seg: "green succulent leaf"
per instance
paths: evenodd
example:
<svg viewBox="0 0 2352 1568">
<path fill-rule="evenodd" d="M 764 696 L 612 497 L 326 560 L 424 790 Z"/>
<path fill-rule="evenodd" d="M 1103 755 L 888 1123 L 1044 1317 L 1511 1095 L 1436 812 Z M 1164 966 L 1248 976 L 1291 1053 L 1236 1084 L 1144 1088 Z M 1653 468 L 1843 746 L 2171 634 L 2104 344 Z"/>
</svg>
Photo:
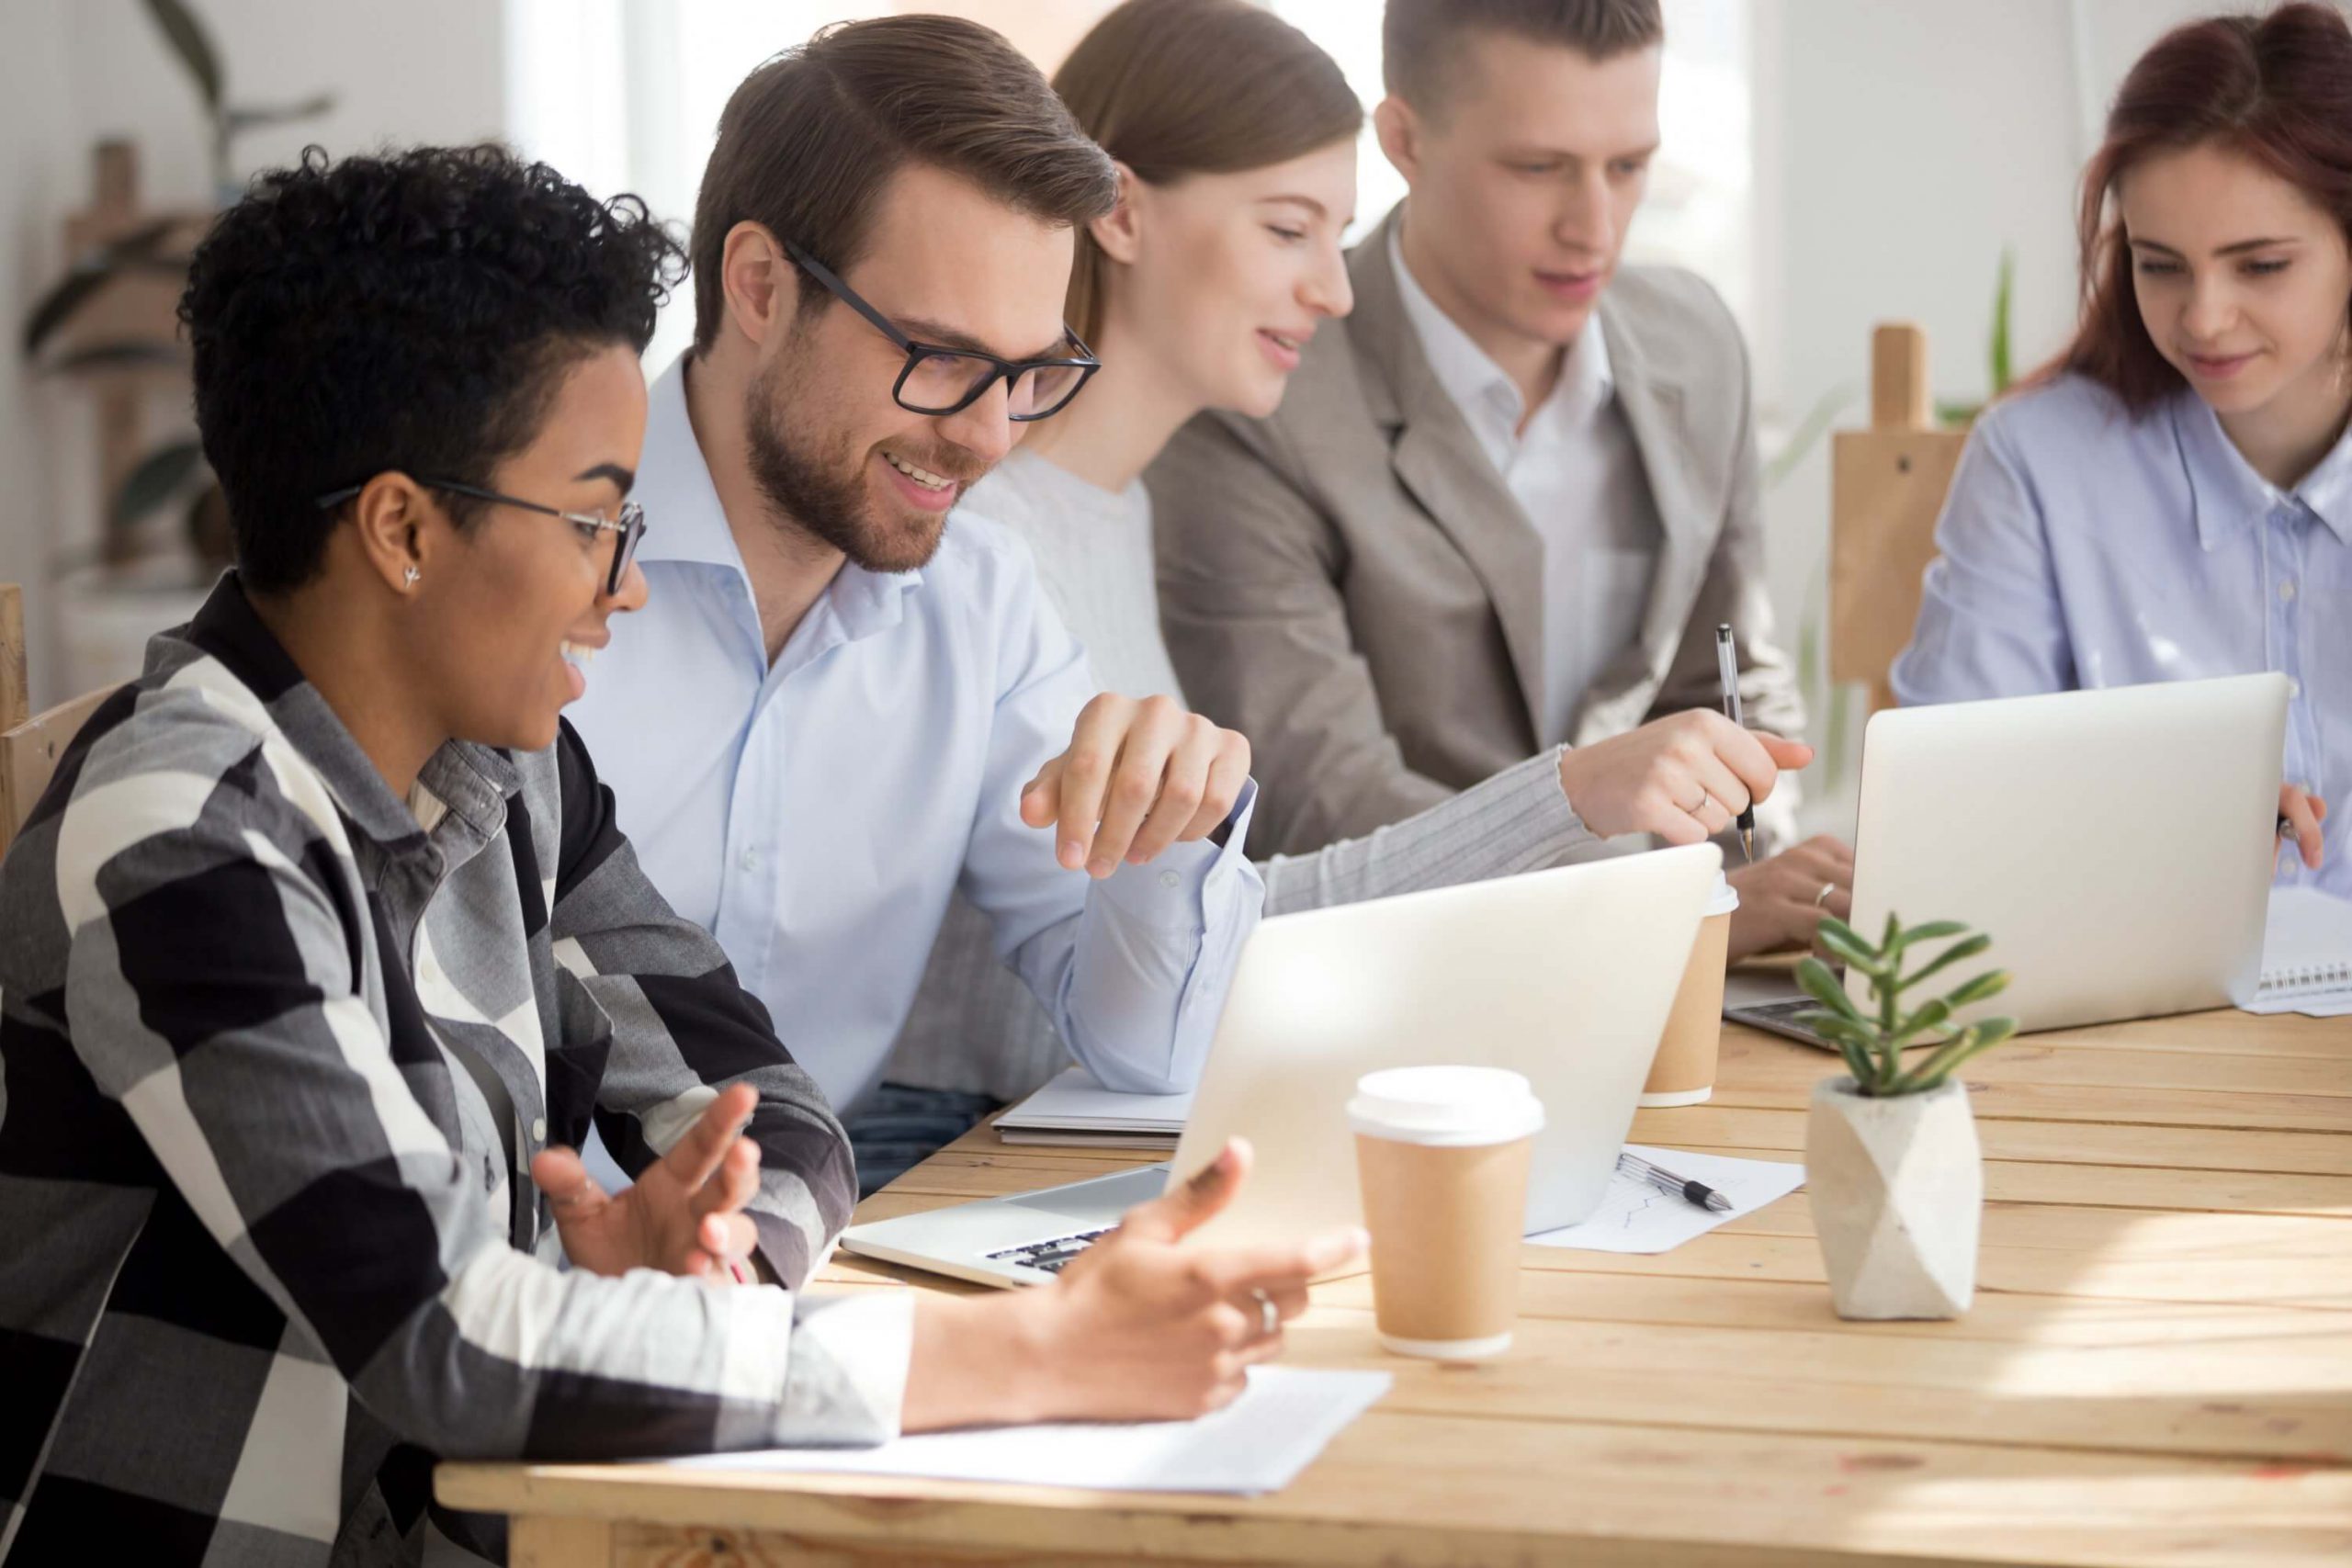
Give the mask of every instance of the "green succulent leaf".
<svg viewBox="0 0 2352 1568">
<path fill-rule="evenodd" d="M 1896 1092 L 1924 1092 L 1939 1086 L 1958 1067 L 1975 1055 L 2009 1038 L 2017 1031 L 2018 1020 L 1997 1016 L 1971 1026 L 1947 1043 L 1899 1085 Z"/>
<path fill-rule="evenodd" d="M 1825 919 L 1816 930 L 1816 939 L 1825 949 L 1849 966 L 1874 979 L 1885 975 L 1885 966 L 1878 952 L 1860 941 L 1849 930 L 1831 930 L 1829 921 Z"/>
<path fill-rule="evenodd" d="M 1877 1032 L 1869 1025 L 1826 1011 L 1815 1010 L 1796 1015 L 1795 1021 L 1835 1043 L 1874 1050 L 1878 1044 Z"/>
<path fill-rule="evenodd" d="M 1901 988 L 1906 990 L 1952 965 L 1982 953 L 1991 946 L 1992 938 L 1980 933 L 1952 944 L 1930 962 L 1904 977 L 1901 982 Z"/>
<path fill-rule="evenodd" d="M 1974 1028 L 1977 1039 L 1971 1050 L 1980 1051 L 2007 1041 L 2017 1033 L 2020 1026 L 2018 1020 L 2007 1016 L 1997 1016 L 1981 1021 Z"/>
<path fill-rule="evenodd" d="M 1915 1036 L 1933 1030 L 1943 1024 L 1950 1017 L 1952 1010 L 1948 1002 L 1940 998 L 1928 1002 L 1899 1023 L 1893 1038 L 1899 1043 L 1906 1043 Z"/>
<path fill-rule="evenodd" d="M 1901 934 L 1905 945 L 1961 935 L 1969 930 L 1965 922 L 1947 920 L 1931 922 L 1905 930 Z"/>
<path fill-rule="evenodd" d="M 2011 977 L 2008 971 L 1996 970 L 1978 975 L 1950 993 L 1947 999 L 1955 1010 L 1986 999 L 2005 990 Z"/>
<path fill-rule="evenodd" d="M 1799 962 L 1795 976 L 1799 987 L 1809 996 L 1839 1016 L 1859 1022 L 1863 1021 L 1863 1015 L 1847 993 L 1845 987 L 1826 964 L 1809 955 Z"/>
<path fill-rule="evenodd" d="M 1817 930 L 1840 937 L 1851 945 L 1869 950 L 1871 945 L 1848 923 L 1833 915 L 1825 914 L 1819 923 Z"/>
<path fill-rule="evenodd" d="M 1900 1077 L 1892 1087 L 1892 1093 L 1925 1093 L 1943 1082 L 1950 1071 L 1963 1057 L 1978 1037 L 1975 1030 L 1972 1028 L 1961 1032 L 1916 1067 Z"/>
</svg>

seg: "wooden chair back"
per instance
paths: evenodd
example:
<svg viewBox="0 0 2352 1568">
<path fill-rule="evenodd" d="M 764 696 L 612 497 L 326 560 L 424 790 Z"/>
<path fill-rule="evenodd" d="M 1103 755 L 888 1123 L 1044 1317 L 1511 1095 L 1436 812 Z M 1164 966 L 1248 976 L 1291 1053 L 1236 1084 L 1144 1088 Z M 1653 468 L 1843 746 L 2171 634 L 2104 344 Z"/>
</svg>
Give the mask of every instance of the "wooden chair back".
<svg viewBox="0 0 2352 1568">
<path fill-rule="evenodd" d="M 61 704 L 38 715 L 28 715 L 28 686 L 20 588 L 0 583 L 0 853 L 5 853 L 54 773 L 59 758 L 91 716 L 118 687 L 108 686 Z"/>
<path fill-rule="evenodd" d="M 1832 681 L 1865 685 L 1871 712 L 1894 705 L 1888 670 L 1913 633 L 1920 604 L 1922 574 L 1935 553 L 1933 531 L 1966 438 L 1966 431 L 1935 428 L 1928 398 L 1926 337 L 1914 323 L 1885 323 L 1873 330 L 1871 423 L 1867 430 L 1837 432 L 1833 439 L 1829 662 Z"/>
<path fill-rule="evenodd" d="M 0 732 L 16 728 L 29 716 L 29 694 L 21 591 L 17 584 L 0 583 Z"/>
</svg>

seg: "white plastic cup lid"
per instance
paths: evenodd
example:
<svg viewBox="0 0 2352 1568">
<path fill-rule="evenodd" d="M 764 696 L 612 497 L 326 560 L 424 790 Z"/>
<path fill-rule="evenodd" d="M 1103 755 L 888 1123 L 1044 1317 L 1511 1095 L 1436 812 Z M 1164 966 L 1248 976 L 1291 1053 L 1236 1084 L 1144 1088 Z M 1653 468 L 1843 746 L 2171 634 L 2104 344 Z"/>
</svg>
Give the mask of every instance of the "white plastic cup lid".
<svg viewBox="0 0 2352 1568">
<path fill-rule="evenodd" d="M 1741 906 L 1737 890 L 1730 884 L 1724 874 L 1719 870 L 1716 874 L 1714 888 L 1702 918 L 1711 918 L 1734 912 Z"/>
<path fill-rule="evenodd" d="M 1363 1076 L 1347 1110 L 1355 1132 L 1396 1141 L 1431 1145 L 1478 1145 L 1508 1142 L 1533 1134 L 1544 1124 L 1544 1110 L 1524 1076 L 1506 1069 L 1463 1066 L 1432 1066 L 1387 1069 Z"/>
</svg>

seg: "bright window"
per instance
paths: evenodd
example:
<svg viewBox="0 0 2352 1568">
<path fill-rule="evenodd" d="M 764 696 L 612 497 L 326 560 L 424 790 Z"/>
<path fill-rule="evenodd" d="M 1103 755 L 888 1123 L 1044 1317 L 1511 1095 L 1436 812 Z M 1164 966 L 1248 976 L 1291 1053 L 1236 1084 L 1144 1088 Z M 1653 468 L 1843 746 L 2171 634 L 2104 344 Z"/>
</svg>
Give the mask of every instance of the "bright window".
<svg viewBox="0 0 2352 1568">
<path fill-rule="evenodd" d="M 831 21 L 914 8 L 855 0 L 508 0 L 510 134 L 517 145 L 601 193 L 635 190 L 663 218 L 690 223 L 695 190 L 727 97 L 752 67 Z M 1749 17 L 1740 0 L 1666 0 L 1668 43 L 1661 93 L 1662 150 L 1628 249 L 1632 258 L 1686 265 L 1713 282 L 1753 336 L 1755 275 Z M 1272 7 L 1330 51 L 1368 107 L 1381 97 L 1379 9 L 1374 0 L 1271 0 Z M 939 0 L 938 5 L 997 28 L 1050 70 L 1111 0 Z M 1367 132 L 1360 163 L 1359 228 L 1377 220 L 1403 193 L 1402 184 Z M 683 292 L 665 312 L 648 363 L 658 369 L 691 339 L 691 303 Z"/>
</svg>

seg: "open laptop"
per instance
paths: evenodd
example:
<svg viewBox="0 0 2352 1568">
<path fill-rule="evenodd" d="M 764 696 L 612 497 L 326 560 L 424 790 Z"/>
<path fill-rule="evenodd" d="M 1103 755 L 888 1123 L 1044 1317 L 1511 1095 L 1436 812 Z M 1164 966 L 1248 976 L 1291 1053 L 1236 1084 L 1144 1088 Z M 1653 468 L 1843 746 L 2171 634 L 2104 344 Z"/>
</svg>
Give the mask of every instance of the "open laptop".
<svg viewBox="0 0 2352 1568">
<path fill-rule="evenodd" d="M 1173 1161 L 1084 1182 L 853 1226 L 841 1238 L 847 1252 L 1007 1287 L 1047 1280 L 1126 1210 L 1208 1162 L 1234 1134 L 1252 1142 L 1255 1168 L 1231 1206 L 1191 1238 L 1216 1247 L 1289 1241 L 1361 1220 L 1353 1144 L 1343 1109 L 1361 1075 L 1398 1065 L 1462 1064 L 1509 1067 L 1528 1077 L 1547 1117 L 1533 1151 L 1525 1228 L 1532 1233 L 1577 1222 L 1597 1207 L 1626 1134 L 1721 860 L 1714 845 L 1697 845 L 1265 919 L 1245 947 Z"/>
<path fill-rule="evenodd" d="M 1957 1020 L 2002 1012 L 2030 1032 L 2223 1007 L 2250 997 L 2259 976 L 2290 690 L 2285 675 L 2266 673 L 1882 711 L 1871 719 L 1864 738 L 1852 925 L 1874 941 L 1892 909 L 1910 923 L 1958 919 L 1994 938 L 1982 965 L 2010 970 L 2007 990 Z M 1826 1046 L 1793 1018 L 1815 1005 L 1785 979 L 1735 976 L 1725 990 L 1725 1017 Z M 1861 1000 L 1867 981 L 1849 975 L 1849 991 Z"/>
</svg>

